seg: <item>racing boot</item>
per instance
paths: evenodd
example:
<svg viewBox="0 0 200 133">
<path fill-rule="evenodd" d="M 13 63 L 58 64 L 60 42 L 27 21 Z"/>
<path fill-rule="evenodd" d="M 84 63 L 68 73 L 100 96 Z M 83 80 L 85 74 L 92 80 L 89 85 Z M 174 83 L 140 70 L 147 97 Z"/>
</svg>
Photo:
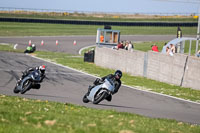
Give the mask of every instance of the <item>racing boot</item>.
<svg viewBox="0 0 200 133">
<path fill-rule="evenodd" d="M 110 102 L 112 99 L 112 95 L 108 95 L 105 99 Z"/>
<path fill-rule="evenodd" d="M 17 80 L 17 85 L 18 87 L 21 83 L 22 79 L 20 78 L 21 79 Z"/>
</svg>

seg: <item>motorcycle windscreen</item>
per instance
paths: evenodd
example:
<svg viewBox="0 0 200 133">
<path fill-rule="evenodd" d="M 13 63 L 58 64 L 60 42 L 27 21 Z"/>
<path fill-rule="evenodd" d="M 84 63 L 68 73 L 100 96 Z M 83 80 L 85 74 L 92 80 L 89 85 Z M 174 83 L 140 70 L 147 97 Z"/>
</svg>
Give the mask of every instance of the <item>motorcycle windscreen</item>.
<svg viewBox="0 0 200 133">
<path fill-rule="evenodd" d="M 40 76 L 38 71 L 34 71 L 32 74 L 32 78 L 36 81 L 40 81 Z"/>
<path fill-rule="evenodd" d="M 114 86 L 112 85 L 113 83 L 111 85 L 111 81 L 106 79 L 105 80 L 105 81 L 103 85 L 102 84 L 102 88 L 105 88 L 112 92 L 114 91 Z"/>
</svg>

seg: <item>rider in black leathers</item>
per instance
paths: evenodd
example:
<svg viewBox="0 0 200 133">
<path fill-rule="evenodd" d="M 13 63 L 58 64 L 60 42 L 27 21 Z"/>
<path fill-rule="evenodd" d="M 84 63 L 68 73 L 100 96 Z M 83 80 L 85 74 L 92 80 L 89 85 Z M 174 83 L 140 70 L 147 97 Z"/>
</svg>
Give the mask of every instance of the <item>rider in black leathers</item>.
<svg viewBox="0 0 200 133">
<path fill-rule="evenodd" d="M 39 70 L 40 78 L 40 82 L 42 82 L 46 75 L 45 74 L 45 66 L 43 65 L 41 66 L 36 67 L 32 68 L 34 67 L 29 68 L 24 71 L 22 76 L 17 82 L 18 84 L 27 76 L 32 72 L 36 70 Z"/>
<path fill-rule="evenodd" d="M 113 93 L 106 98 L 106 100 L 111 101 L 112 99 L 112 95 L 114 94 L 117 93 L 121 85 L 121 80 L 120 79 L 122 76 L 122 72 L 119 70 L 118 70 L 114 73 L 116 74 L 110 74 L 101 78 L 102 79 L 97 78 L 94 82 L 93 84 L 95 84 L 93 86 L 89 86 L 88 93 L 89 95 L 89 93 L 93 87 L 100 84 L 107 78 L 112 80 L 114 84 L 114 86 L 115 88 Z"/>
</svg>

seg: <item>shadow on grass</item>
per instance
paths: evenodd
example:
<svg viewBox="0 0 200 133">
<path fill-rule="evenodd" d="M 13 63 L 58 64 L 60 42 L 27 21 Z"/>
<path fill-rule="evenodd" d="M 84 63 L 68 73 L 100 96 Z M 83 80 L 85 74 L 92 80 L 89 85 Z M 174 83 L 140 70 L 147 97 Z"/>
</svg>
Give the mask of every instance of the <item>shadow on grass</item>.
<svg viewBox="0 0 200 133">
<path fill-rule="evenodd" d="M 68 97 L 56 96 L 50 95 L 46 95 L 42 94 L 44 95 L 34 94 L 23 94 L 29 96 L 43 97 L 46 98 L 44 97 L 55 98 L 65 98 L 66 99 Z"/>
<path fill-rule="evenodd" d="M 96 104 L 102 106 L 109 107 L 122 108 L 133 109 L 135 109 L 142 110 L 140 109 L 145 110 L 151 110 L 149 109 L 139 108 L 135 107 L 125 106 L 120 105 L 106 104 Z"/>
</svg>

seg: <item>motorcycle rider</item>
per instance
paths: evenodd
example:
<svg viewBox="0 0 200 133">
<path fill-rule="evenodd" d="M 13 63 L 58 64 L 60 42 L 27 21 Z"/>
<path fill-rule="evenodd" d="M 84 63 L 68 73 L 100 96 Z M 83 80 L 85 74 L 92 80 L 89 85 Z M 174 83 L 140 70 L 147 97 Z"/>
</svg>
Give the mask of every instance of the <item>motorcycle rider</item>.
<svg viewBox="0 0 200 133">
<path fill-rule="evenodd" d="M 32 67 L 31 67 L 27 69 L 23 72 L 21 73 L 23 73 L 21 78 L 17 81 L 18 84 L 27 76 L 32 72 L 36 70 L 39 70 L 40 78 L 40 82 L 42 82 L 46 75 L 45 74 L 45 65 L 40 65 L 42 66 Z"/>
<path fill-rule="evenodd" d="M 89 86 L 88 93 L 89 95 L 89 93 L 93 87 L 95 87 L 97 85 L 101 84 L 104 80 L 108 78 L 109 80 L 110 78 L 112 82 L 113 80 L 114 86 L 114 93 L 113 91 L 111 96 L 110 94 L 106 99 L 106 100 L 111 101 L 112 99 L 112 95 L 118 92 L 119 89 L 121 85 L 121 80 L 120 80 L 122 76 L 122 72 L 120 70 L 116 70 L 114 74 L 110 74 L 101 78 L 102 79 L 97 78 L 94 82 L 93 84 L 95 84 L 93 86 Z"/>
</svg>

